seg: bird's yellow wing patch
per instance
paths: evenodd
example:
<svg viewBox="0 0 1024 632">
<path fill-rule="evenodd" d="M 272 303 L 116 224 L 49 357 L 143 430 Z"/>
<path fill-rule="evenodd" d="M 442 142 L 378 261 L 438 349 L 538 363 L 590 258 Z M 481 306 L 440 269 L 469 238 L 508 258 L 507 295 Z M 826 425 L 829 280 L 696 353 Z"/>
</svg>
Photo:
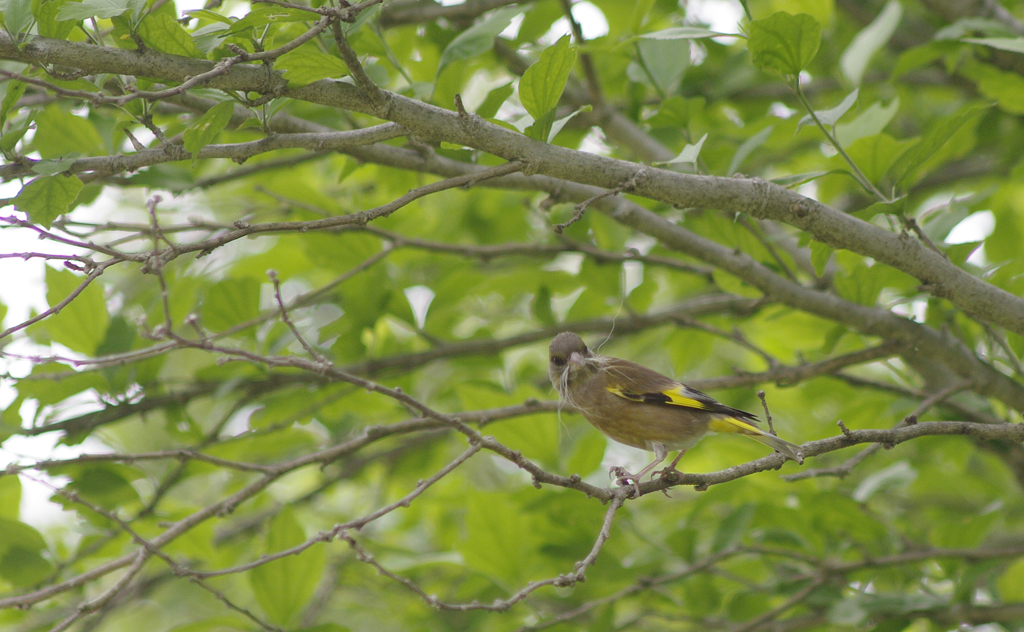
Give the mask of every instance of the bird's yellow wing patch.
<svg viewBox="0 0 1024 632">
<path fill-rule="evenodd" d="M 736 433 L 752 435 L 762 435 L 766 433 L 752 424 L 743 421 L 732 417 L 719 417 L 711 420 L 708 426 L 709 430 L 719 433 Z"/>
<path fill-rule="evenodd" d="M 698 399 L 694 392 L 681 385 L 679 386 L 662 392 L 662 394 L 669 398 L 668 404 L 704 410 L 711 410 L 717 402 Z"/>
<path fill-rule="evenodd" d="M 618 386 L 608 386 L 607 390 L 615 395 L 631 401 L 648 403 L 672 405 L 702 410 L 714 410 L 714 401 L 703 401 L 695 397 L 686 387 L 680 385 L 674 388 L 655 392 L 640 392 L 624 389 Z"/>
</svg>

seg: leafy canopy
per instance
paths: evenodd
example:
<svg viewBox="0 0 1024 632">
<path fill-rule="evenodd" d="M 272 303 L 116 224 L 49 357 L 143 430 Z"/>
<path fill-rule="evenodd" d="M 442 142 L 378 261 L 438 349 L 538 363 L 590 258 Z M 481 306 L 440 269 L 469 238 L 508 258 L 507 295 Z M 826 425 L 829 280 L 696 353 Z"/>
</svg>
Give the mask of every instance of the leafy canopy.
<svg viewBox="0 0 1024 632">
<path fill-rule="evenodd" d="M 700 2 L 595 0 L 469 1 L 450 6 L 420 1 L 208 3 L 202 8 L 151 0 L 6 0 L 2 3 L 0 142 L 5 281 L 40 278 L 38 311 L 0 291 L 0 442 L 0 627 L 8 630 L 736 630 L 1024 630 L 1024 433 L 1024 257 L 1022 2 L 981 16 L 982 4 L 945 1 L 750 0 L 729 6 L 735 20 L 705 25 Z M 609 487 L 608 466 L 642 467 L 649 455 L 614 446 L 557 398 L 547 379 L 547 343 L 565 329 L 581 333 L 591 346 L 678 377 L 732 406 L 760 413 L 762 388 L 774 428 L 809 457 L 802 467 L 738 436 L 711 436 L 682 457 L 681 472 L 621 488 Z M 28 498 L 42 494 L 65 512 L 58 521 L 41 518 Z M 44 458 L 23 456 L 23 446 L 60 444 Z"/>
</svg>

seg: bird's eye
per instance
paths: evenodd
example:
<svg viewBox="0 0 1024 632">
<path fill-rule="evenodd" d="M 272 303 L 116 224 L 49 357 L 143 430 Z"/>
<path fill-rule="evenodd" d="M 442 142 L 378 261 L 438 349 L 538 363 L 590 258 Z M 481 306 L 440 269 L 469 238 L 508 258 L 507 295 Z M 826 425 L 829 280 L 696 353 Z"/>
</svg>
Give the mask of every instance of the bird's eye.
<svg viewBox="0 0 1024 632">
<path fill-rule="evenodd" d="M 557 367 L 565 366 L 566 362 L 566 358 L 558 356 L 553 356 L 551 359 L 551 363 Z"/>
</svg>

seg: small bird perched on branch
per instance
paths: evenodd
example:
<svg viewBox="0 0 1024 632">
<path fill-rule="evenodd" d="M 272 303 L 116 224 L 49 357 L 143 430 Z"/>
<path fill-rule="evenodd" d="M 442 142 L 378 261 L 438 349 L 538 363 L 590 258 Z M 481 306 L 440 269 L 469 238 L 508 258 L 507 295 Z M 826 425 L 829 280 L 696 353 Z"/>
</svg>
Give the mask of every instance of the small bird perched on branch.
<svg viewBox="0 0 1024 632">
<path fill-rule="evenodd" d="M 759 429 L 755 424 L 758 420 L 753 414 L 727 406 L 702 393 L 657 372 L 630 361 L 594 354 L 577 334 L 565 331 L 554 338 L 549 349 L 549 378 L 564 402 L 574 407 L 594 426 L 609 438 L 626 445 L 653 451 L 655 459 L 637 474 L 631 474 L 621 467 L 612 467 L 618 485 L 632 484 L 639 497 L 639 481 L 667 457 L 668 451 L 679 450 L 679 454 L 662 473 L 674 470 L 681 457 L 708 432 L 737 433 L 754 439 L 803 464 L 803 454 L 798 446 Z"/>
</svg>

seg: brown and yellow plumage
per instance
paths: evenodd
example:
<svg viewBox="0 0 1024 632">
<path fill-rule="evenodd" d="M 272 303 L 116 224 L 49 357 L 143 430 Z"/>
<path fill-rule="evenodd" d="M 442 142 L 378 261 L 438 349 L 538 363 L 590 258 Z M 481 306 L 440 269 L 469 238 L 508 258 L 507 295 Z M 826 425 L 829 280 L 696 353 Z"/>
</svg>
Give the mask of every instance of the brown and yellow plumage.
<svg viewBox="0 0 1024 632">
<path fill-rule="evenodd" d="M 550 345 L 549 377 L 563 400 L 578 410 L 593 425 L 608 437 L 620 443 L 655 452 L 655 460 L 636 475 L 621 471 L 618 482 L 631 481 L 634 485 L 666 457 L 669 451 L 680 450 L 668 469 L 674 469 L 682 455 L 708 432 L 735 433 L 750 437 L 801 463 L 804 457 L 797 446 L 764 431 L 754 425 L 758 420 L 755 415 L 720 403 L 709 396 L 648 368 L 629 361 L 593 353 L 576 333 L 564 332 L 555 337 Z"/>
</svg>

